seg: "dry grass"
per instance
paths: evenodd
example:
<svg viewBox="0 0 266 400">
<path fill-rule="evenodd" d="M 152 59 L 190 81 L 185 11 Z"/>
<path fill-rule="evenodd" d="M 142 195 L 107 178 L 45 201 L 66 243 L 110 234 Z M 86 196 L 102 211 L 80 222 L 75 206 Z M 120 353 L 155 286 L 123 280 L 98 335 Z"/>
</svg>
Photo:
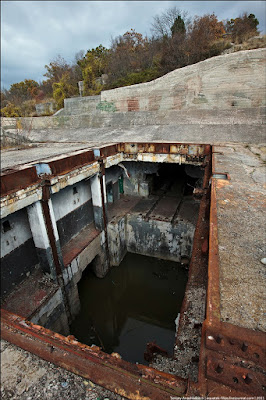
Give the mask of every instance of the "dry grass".
<svg viewBox="0 0 266 400">
<path fill-rule="evenodd" d="M 261 35 L 263 36 L 256 36 L 249 39 L 240 44 L 233 44 L 231 48 L 227 50 L 226 50 L 221 54 L 226 54 L 244 50 L 250 50 L 260 48 L 265 48 L 266 46 L 266 35 Z"/>
</svg>

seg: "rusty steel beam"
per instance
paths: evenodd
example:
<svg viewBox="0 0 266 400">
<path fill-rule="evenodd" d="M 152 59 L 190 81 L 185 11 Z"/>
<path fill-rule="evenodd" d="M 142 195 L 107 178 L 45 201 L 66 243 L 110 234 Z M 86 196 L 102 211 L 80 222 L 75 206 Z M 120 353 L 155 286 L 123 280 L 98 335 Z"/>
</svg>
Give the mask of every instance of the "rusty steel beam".
<svg viewBox="0 0 266 400">
<path fill-rule="evenodd" d="M 66 337 L 29 322 L 24 319 L 5 310 L 1 310 L 1 326 L 2 338 L 44 359 L 92 381 L 97 384 L 122 396 L 134 400 L 169 400 L 173 397 L 182 396 L 186 393 L 187 385 L 187 380 L 141 365 L 132 364 L 108 354 L 103 353 L 98 347 L 90 347 L 80 343 L 70 336 Z"/>
<path fill-rule="evenodd" d="M 41 181 L 37 174 L 35 167 L 28 167 L 22 169 L 14 170 L 14 169 L 3 171 L 1 175 L 1 197 L 16 191 L 23 189 L 27 187 L 35 184 Z"/>
<path fill-rule="evenodd" d="M 186 144 L 178 143 L 161 143 L 130 142 L 118 143 L 118 150 L 122 152 L 132 154 L 141 153 L 145 152 L 146 153 L 171 154 L 180 154 L 197 157 L 202 156 L 209 154 L 210 149 L 210 145 L 198 144 L 200 145 L 195 144 L 185 143 Z"/>
<path fill-rule="evenodd" d="M 204 192 L 201 201 L 194 235 L 192 253 L 189 267 L 187 284 L 180 312 L 180 319 L 177 337 L 176 338 L 176 345 L 180 346 L 179 340 L 179 336 L 182 332 L 186 323 L 186 318 L 183 318 L 189 307 L 190 301 L 187 296 L 188 289 L 203 284 L 204 276 L 208 267 L 207 249 L 204 251 L 205 244 L 208 239 L 209 209 L 209 199 L 208 190 L 210 175 L 211 173 L 210 156 L 208 156 L 208 160 L 203 179 L 203 188 Z"/>
<path fill-rule="evenodd" d="M 49 165 L 51 169 L 53 175 L 61 175 L 69 172 L 75 169 L 91 163 L 95 161 L 95 159 L 94 154 L 92 150 L 87 151 L 76 154 L 68 155 L 67 157 L 59 158 L 59 159 L 48 162 Z"/>
<path fill-rule="evenodd" d="M 46 226 L 51 249 L 52 249 L 52 253 L 55 267 L 56 271 L 57 278 L 62 275 L 62 271 L 60 263 L 56 245 L 56 241 L 53 228 L 48 202 L 50 198 L 50 181 L 46 180 L 43 182 L 42 191 L 42 198 L 41 203 L 45 222 Z"/>
<path fill-rule="evenodd" d="M 113 145 L 108 145 L 100 148 L 100 156 L 104 158 L 114 155 L 119 152 L 118 148 L 118 144 L 111 144 Z"/>
<path fill-rule="evenodd" d="M 212 179 L 211 192 L 210 217 L 209 249 L 208 277 L 207 303 L 206 310 L 206 319 L 212 324 L 219 324 L 221 316 L 220 313 L 220 297 L 219 274 L 219 267 L 218 244 L 218 227 L 217 210 L 216 187 L 217 181 Z"/>
</svg>

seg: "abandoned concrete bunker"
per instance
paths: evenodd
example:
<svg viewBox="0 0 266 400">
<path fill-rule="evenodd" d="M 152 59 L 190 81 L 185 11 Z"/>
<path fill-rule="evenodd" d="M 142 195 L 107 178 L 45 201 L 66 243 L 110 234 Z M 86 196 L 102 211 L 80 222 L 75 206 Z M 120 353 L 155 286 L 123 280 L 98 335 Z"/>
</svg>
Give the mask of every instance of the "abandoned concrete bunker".
<svg viewBox="0 0 266 400">
<path fill-rule="evenodd" d="M 31 322 L 65 335 L 75 334 L 76 338 L 89 345 L 118 352 L 124 359 L 145 364 L 152 361 L 157 350 L 161 357 L 165 354 L 165 363 L 160 359 L 161 368 L 169 370 L 168 356 L 173 356 L 179 323 L 181 307 L 187 282 L 188 269 L 193 249 L 193 241 L 202 197 L 208 187 L 208 165 L 210 161 L 210 146 L 200 145 L 159 145 L 126 143 L 93 150 L 84 154 L 82 166 L 63 175 L 53 173 L 54 168 L 65 168 L 65 159 L 52 163 L 40 163 L 32 166 L 38 180 L 35 185 L 21 189 L 21 199 L 16 211 L 4 216 L 1 221 L 2 231 L 1 240 L 2 252 L 1 287 L 3 308 L 24 317 Z M 186 349 L 195 360 L 190 366 L 187 360 L 179 366 L 181 375 L 185 376 L 193 370 L 196 379 L 200 340 L 200 329 L 196 341 L 191 339 L 187 328 L 187 341 L 192 340 Z M 202 295 L 199 314 L 191 310 L 191 318 L 200 327 L 205 316 L 206 270 L 205 264 L 204 279 L 196 284 L 202 285 Z M 84 279 L 91 286 L 85 287 L 85 297 L 95 292 L 96 297 L 89 297 L 89 303 L 84 311 L 85 305 L 80 302 L 79 288 Z M 123 339 L 127 332 L 133 330 L 133 334 L 127 339 Z M 131 294 L 129 304 L 125 303 L 129 290 Z M 124 259 L 128 260 L 121 268 L 117 268 Z M 145 256 L 134 259 L 133 254 Z M 116 273 L 115 283 L 111 273 Z M 109 283 L 103 282 L 110 276 Z"/>
<path fill-rule="evenodd" d="M 56 398 L 90 399 L 99 397 L 114 400 L 173 400 L 179 397 L 219 397 L 239 398 L 265 396 L 265 298 L 265 141 L 265 49 L 256 49 L 218 56 L 174 71 L 151 82 L 104 91 L 98 96 L 65 99 L 64 107 L 51 117 L 21 118 L 2 118 L 1 134 L 7 146 L 2 155 L 1 188 L 1 333 L 4 399 L 10 399 L 10 393 L 15 393 L 14 399 L 45 398 L 47 391 Z"/>
</svg>

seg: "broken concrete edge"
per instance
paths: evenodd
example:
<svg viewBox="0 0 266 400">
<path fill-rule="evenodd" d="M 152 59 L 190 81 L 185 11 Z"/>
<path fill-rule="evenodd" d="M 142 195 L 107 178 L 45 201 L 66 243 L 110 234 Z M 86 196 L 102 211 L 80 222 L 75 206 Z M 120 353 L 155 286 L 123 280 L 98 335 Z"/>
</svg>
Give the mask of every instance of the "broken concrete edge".
<svg viewBox="0 0 266 400">
<path fill-rule="evenodd" d="M 174 396 L 179 396 L 185 394 L 187 386 L 187 380 L 138 364 L 132 364 L 117 357 L 102 352 L 97 346 L 91 347 L 80 343 L 70 336 L 66 337 L 34 324 L 21 317 L 2 309 L 1 312 L 1 324 L 2 338 L 44 359 L 92 381 L 116 393 L 131 399 L 148 400 L 148 399 L 159 400 L 169 399 Z"/>
</svg>

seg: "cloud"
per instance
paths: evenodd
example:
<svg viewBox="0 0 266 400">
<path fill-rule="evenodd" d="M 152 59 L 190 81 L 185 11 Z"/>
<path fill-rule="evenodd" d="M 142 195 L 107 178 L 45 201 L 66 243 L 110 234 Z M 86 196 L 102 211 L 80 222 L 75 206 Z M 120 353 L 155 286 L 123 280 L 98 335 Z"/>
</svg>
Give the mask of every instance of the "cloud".
<svg viewBox="0 0 266 400">
<path fill-rule="evenodd" d="M 73 60 L 76 53 L 80 50 L 87 50 L 102 44 L 106 47 L 110 46 L 111 38 L 121 35 L 132 28 L 145 35 L 150 35 L 151 24 L 154 16 L 161 13 L 171 7 L 176 6 L 181 10 L 187 11 L 190 16 L 199 15 L 214 12 L 220 20 L 238 17 L 242 12 L 254 13 L 260 21 L 259 29 L 265 33 L 265 15 L 266 7 L 264 1 L 169 1 L 1 1 L 1 10 L 2 41 L 1 52 L 1 86 L 7 88 L 10 84 L 30 78 L 39 81 L 44 79 L 45 66 L 59 54 L 69 62 Z"/>
</svg>

